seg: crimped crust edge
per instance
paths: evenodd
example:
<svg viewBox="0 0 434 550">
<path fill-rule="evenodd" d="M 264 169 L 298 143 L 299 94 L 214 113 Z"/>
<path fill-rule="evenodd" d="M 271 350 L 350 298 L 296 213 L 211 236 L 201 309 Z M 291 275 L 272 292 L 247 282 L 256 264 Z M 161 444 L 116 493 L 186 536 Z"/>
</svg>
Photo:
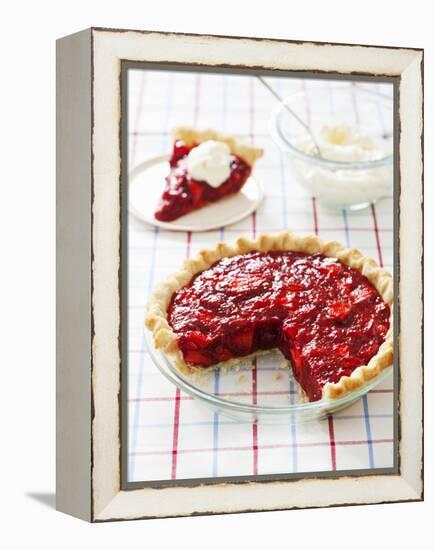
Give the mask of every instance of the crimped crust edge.
<svg viewBox="0 0 434 550">
<path fill-rule="evenodd" d="M 390 274 L 378 266 L 376 262 L 355 248 L 346 248 L 336 241 L 324 241 L 315 235 L 301 235 L 289 232 L 282 232 L 275 234 L 262 233 L 255 240 L 240 236 L 233 245 L 223 242 L 219 243 L 212 249 L 204 249 L 194 258 L 185 260 L 180 270 L 172 275 L 163 283 L 158 286 L 150 298 L 145 319 L 145 326 L 152 332 L 155 346 L 166 354 L 177 369 L 185 374 L 192 374 L 204 368 L 188 365 L 184 360 L 182 354 L 177 345 L 177 337 L 167 321 L 167 310 L 174 292 L 187 284 L 194 275 L 209 268 L 220 259 L 254 251 L 286 251 L 303 252 L 311 254 L 318 253 L 337 258 L 343 263 L 361 272 L 373 285 L 390 308 L 390 328 L 376 355 L 372 357 L 368 364 L 357 368 L 348 376 L 343 376 L 337 383 L 327 383 L 323 389 L 323 397 L 327 399 L 335 399 L 359 388 L 393 363 L 393 280 Z M 218 368 L 230 368 L 246 358 L 234 358 L 218 364 Z"/>
</svg>

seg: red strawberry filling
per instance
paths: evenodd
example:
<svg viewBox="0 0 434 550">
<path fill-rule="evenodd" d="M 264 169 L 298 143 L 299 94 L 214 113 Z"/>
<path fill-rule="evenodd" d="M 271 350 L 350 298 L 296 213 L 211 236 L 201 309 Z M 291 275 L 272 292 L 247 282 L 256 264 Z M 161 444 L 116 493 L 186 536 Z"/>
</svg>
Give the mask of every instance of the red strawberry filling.
<svg viewBox="0 0 434 550">
<path fill-rule="evenodd" d="M 311 401 L 320 400 L 323 386 L 328 382 L 338 382 L 343 375 L 350 375 L 356 367 L 367 364 L 378 351 L 389 328 L 390 309 L 375 289 L 361 273 L 329 257 L 291 252 L 252 253 L 222 259 L 209 269 L 195 276 L 191 282 L 174 294 L 168 313 L 169 322 L 178 338 L 178 343 L 186 362 L 194 366 L 207 367 L 232 358 L 245 356 L 260 350 L 278 349 L 291 361 L 295 377 Z"/>
<path fill-rule="evenodd" d="M 222 183 L 219 187 L 215 188 L 202 181 L 197 181 L 190 178 L 187 169 L 187 155 L 193 147 L 189 147 L 183 142 L 179 140 L 175 142 L 170 162 L 170 172 L 165 181 L 165 188 L 154 215 L 159 221 L 173 221 L 186 214 L 218 200 L 225 196 L 238 192 L 250 176 L 251 168 L 243 159 L 234 155 L 231 158 L 231 173 L 228 179 Z"/>
</svg>

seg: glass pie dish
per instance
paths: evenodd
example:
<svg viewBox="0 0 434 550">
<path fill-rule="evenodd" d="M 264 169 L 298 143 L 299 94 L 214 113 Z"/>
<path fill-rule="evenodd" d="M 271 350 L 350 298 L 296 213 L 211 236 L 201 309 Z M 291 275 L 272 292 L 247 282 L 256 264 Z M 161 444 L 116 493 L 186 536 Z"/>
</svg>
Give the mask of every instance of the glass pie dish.
<svg viewBox="0 0 434 550">
<path fill-rule="evenodd" d="M 273 111 L 270 122 L 270 132 L 278 147 L 286 154 L 296 179 L 308 192 L 328 207 L 356 210 L 364 208 L 385 196 L 391 195 L 393 184 L 393 98 L 359 86 L 321 87 L 296 93 L 284 99 Z M 287 107 L 297 114 L 310 128 L 320 149 L 321 157 L 317 154 L 314 142 L 305 129 L 291 114 Z"/>
<path fill-rule="evenodd" d="M 239 368 L 206 370 L 203 374 L 189 376 L 178 371 L 161 351 L 155 349 L 151 334 L 146 330 L 146 345 L 151 359 L 161 373 L 172 383 L 184 392 L 212 409 L 233 419 L 244 422 L 255 421 L 274 424 L 286 424 L 290 422 L 302 422 L 320 419 L 348 407 L 387 378 L 392 373 L 392 366 L 386 369 L 359 389 L 340 398 L 307 402 L 293 376 L 291 368 L 280 352 L 267 352 L 256 357 L 254 369 L 251 358 L 240 363 Z"/>
</svg>

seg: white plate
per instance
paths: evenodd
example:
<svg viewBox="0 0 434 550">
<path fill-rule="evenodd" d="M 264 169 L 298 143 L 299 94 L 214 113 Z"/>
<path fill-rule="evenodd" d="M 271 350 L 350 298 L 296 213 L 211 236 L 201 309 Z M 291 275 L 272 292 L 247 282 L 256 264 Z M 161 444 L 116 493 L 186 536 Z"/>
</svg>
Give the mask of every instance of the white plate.
<svg viewBox="0 0 434 550">
<path fill-rule="evenodd" d="M 219 228 L 237 222 L 255 211 L 264 195 L 263 186 L 256 177 L 250 176 L 239 192 L 179 218 L 171 222 L 162 222 L 154 218 L 155 209 L 164 188 L 165 178 L 169 172 L 168 156 L 162 156 L 145 161 L 139 165 L 130 173 L 129 182 L 129 209 L 137 217 L 147 223 L 175 231 L 206 231 Z"/>
</svg>

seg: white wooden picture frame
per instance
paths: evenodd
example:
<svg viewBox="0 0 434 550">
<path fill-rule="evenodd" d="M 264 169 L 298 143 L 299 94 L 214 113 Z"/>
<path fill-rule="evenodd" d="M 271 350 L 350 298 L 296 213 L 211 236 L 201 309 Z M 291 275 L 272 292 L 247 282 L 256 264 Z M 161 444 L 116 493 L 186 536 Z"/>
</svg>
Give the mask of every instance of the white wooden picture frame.
<svg viewBox="0 0 434 550">
<path fill-rule="evenodd" d="M 165 33 L 93 28 L 60 39 L 57 44 L 57 509 L 91 522 L 179 516 L 421 500 L 423 496 L 423 368 L 422 345 L 423 313 L 423 50 L 414 49 Z M 395 473 L 358 476 L 312 477 L 293 479 L 234 481 L 125 488 L 122 470 L 122 401 L 124 394 L 121 360 L 121 235 L 122 211 L 120 187 L 122 166 L 121 121 L 122 64 L 132 62 L 213 68 L 283 71 L 320 76 L 379 77 L 390 79 L 396 89 L 395 220 L 397 235 L 397 341 L 398 463 Z"/>
</svg>

